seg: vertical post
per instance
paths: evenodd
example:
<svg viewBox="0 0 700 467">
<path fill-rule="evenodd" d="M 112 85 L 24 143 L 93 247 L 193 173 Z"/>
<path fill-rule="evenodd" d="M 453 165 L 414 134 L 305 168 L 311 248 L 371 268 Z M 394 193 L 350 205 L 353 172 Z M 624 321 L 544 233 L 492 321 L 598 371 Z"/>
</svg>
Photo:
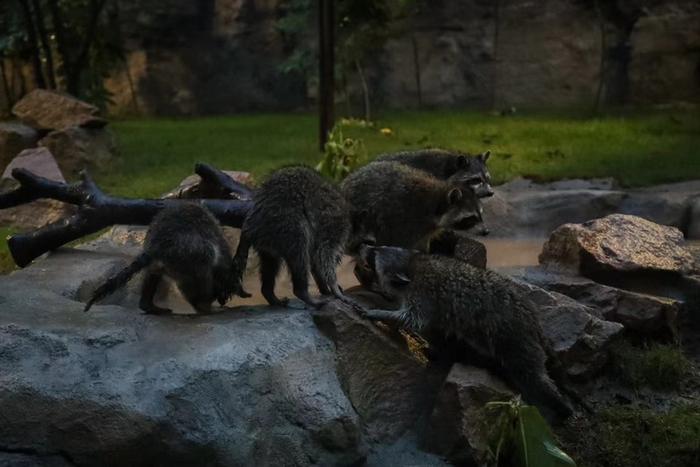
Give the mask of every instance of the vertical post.
<svg viewBox="0 0 700 467">
<path fill-rule="evenodd" d="M 319 88 L 319 147 L 322 152 L 329 133 L 333 126 L 334 120 L 334 37 L 335 15 L 334 0 L 318 0 L 319 36 L 319 78 L 320 83 Z"/>
</svg>

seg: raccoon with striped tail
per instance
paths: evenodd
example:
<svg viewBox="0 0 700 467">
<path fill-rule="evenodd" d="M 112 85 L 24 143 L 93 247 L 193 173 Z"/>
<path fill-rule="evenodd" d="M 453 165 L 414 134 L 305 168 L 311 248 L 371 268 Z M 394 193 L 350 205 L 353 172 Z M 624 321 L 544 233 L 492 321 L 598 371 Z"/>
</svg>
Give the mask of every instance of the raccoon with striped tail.
<svg viewBox="0 0 700 467">
<path fill-rule="evenodd" d="M 292 279 L 294 295 L 312 308 L 318 308 L 334 297 L 360 311 L 361 306 L 344 294 L 337 281 L 336 269 L 346 251 L 352 252 L 358 248 L 351 241 L 351 230 L 356 233 L 353 239 L 363 240 L 362 213 L 352 215 L 348 204 L 338 189 L 312 168 L 304 166 L 289 166 L 273 171 L 253 194 L 254 206 L 247 215 L 241 230 L 241 237 L 234 259 L 236 283 L 241 284 L 250 248 L 256 249 L 260 262 L 261 292 L 270 305 L 287 306 L 289 300 L 278 298 L 275 294 L 276 279 L 283 261 L 287 265 Z M 310 296 L 308 289 L 308 277 L 310 271 L 323 297 L 319 299 Z M 245 292 L 240 285 L 235 285 L 240 294 Z"/>
<path fill-rule="evenodd" d="M 556 365 L 557 361 L 544 338 L 532 304 L 519 295 L 510 280 L 492 271 L 476 268 L 456 259 L 438 255 L 424 254 L 402 248 L 364 246 L 360 251 L 360 260 L 374 272 L 379 288 L 385 297 L 399 300 L 400 305 L 398 310 L 369 310 L 364 316 L 369 319 L 391 322 L 427 337 L 434 335 L 447 340 L 455 341 L 467 348 L 483 361 L 496 368 L 509 383 L 522 394 L 524 399 L 548 413 L 554 412 L 558 418 L 567 418 L 573 410 L 548 374 L 547 363 Z"/>
<path fill-rule="evenodd" d="M 168 314 L 173 310 L 154 305 L 154 298 L 159 284 L 164 276 L 172 278 L 187 301 L 198 313 L 207 313 L 211 311 L 211 304 L 215 299 L 222 306 L 236 291 L 232 265 L 232 256 L 218 222 L 206 208 L 194 203 L 183 203 L 165 208 L 155 216 L 148 229 L 143 250 L 132 263 L 117 273 L 97 288 L 83 310 L 88 311 L 93 304 L 103 299 L 125 285 L 139 271 L 146 269 L 141 291 L 139 306 L 146 314 Z"/>
</svg>

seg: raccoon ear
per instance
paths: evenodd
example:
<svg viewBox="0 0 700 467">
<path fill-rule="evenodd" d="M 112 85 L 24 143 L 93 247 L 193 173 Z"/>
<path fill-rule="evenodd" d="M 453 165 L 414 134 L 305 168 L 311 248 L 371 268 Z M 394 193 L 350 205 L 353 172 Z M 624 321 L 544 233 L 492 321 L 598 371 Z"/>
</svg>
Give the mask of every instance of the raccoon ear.
<svg viewBox="0 0 700 467">
<path fill-rule="evenodd" d="M 462 191 L 458 188 L 454 188 L 449 191 L 447 195 L 447 199 L 448 205 L 454 205 L 459 203 L 462 199 L 463 195 Z"/>
<path fill-rule="evenodd" d="M 481 161 L 485 163 L 489 159 L 491 152 L 492 151 L 488 150 L 478 156 Z"/>
<path fill-rule="evenodd" d="M 411 283 L 411 279 L 405 274 L 403 273 L 395 273 L 392 278 L 392 284 L 396 286 L 405 286 Z"/>
<path fill-rule="evenodd" d="M 458 170 L 466 169 L 467 168 L 469 164 L 468 163 L 467 156 L 461 154 L 457 156 L 456 164 Z"/>
</svg>

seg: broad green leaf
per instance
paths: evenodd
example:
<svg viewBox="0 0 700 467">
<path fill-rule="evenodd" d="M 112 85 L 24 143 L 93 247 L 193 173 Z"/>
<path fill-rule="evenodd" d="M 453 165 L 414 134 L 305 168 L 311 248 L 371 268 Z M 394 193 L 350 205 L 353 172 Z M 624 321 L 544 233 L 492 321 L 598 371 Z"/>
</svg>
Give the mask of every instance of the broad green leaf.
<svg viewBox="0 0 700 467">
<path fill-rule="evenodd" d="M 517 460 L 523 467 L 549 467 L 576 466 L 575 462 L 557 446 L 555 439 L 548 425 L 539 412 L 536 407 L 524 405 L 519 408 L 517 433 L 515 442 Z"/>
</svg>

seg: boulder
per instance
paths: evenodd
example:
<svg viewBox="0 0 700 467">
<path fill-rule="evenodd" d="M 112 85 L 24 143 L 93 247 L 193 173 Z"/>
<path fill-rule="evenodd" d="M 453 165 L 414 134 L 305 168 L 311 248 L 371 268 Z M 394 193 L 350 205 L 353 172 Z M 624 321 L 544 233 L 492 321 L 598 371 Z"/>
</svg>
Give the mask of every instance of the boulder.
<svg viewBox="0 0 700 467">
<path fill-rule="evenodd" d="M 407 335 L 367 322 L 338 303 L 330 303 L 322 310 L 279 309 L 265 306 L 225 308 L 209 315 L 196 315 L 172 294 L 159 298 L 177 312 L 171 316 L 142 315 L 137 309 L 139 278 L 83 314 L 82 305 L 99 283 L 129 262 L 141 243 L 144 228 L 116 228 L 100 238 L 76 248 L 60 248 L 25 268 L 0 278 L 0 410 L 4 417 L 0 429 L 0 460 L 23 465 L 60 465 L 64 458 L 71 465 L 103 464 L 107 458 L 110 465 L 334 465 L 389 465 L 400 459 L 407 464 L 445 465 L 442 460 L 419 449 L 416 425 L 427 418 L 446 369 L 428 367 L 419 342 Z M 354 296 L 367 304 L 378 298 L 359 293 Z"/>
<path fill-rule="evenodd" d="M 612 179 L 566 180 L 547 183 L 538 183 L 523 179 L 516 179 L 495 188 L 496 195 L 483 201 L 485 222 L 494 237 L 527 236 L 547 236 L 555 229 L 565 223 L 579 223 L 617 213 L 638 216 L 656 223 L 677 227 L 685 232 L 689 232 L 689 226 L 697 216 L 689 216 L 689 210 L 700 189 L 700 181 L 681 182 L 623 191 Z"/>
<path fill-rule="evenodd" d="M 2 175 L 2 179 L 12 179 L 12 170 L 16 168 L 20 169 L 25 169 L 35 174 L 53 181 L 62 182 L 66 181 L 53 155 L 49 149 L 41 147 L 24 150 L 15 157 L 6 167 Z"/>
<path fill-rule="evenodd" d="M 44 459 L 68 459 L 71 465 L 123 465 L 128 466 L 205 464 L 210 465 L 346 465 L 362 463 L 367 451 L 359 418 L 336 373 L 336 345 L 316 329 L 308 311 L 264 307 L 235 309 L 209 315 L 147 316 L 130 307 L 99 304 L 89 313 L 82 313 L 82 303 L 75 300 L 86 287 L 83 282 L 109 266 L 108 255 L 85 251 L 62 250 L 11 276 L 0 278 L 0 381 L 0 445 L 4 451 L 26 454 L 29 460 Z"/>
<path fill-rule="evenodd" d="M 485 406 L 488 402 L 509 400 L 515 395 L 502 381 L 485 370 L 456 363 L 452 368 L 439 392 L 426 429 L 424 444 L 426 449 L 445 457 L 453 465 L 487 465 L 490 460 L 488 447 L 489 437 L 488 426 L 485 422 L 487 415 Z"/>
<path fill-rule="evenodd" d="M 12 113 L 26 124 L 36 129 L 45 130 L 60 130 L 72 127 L 101 128 L 105 126 L 107 122 L 98 116 L 99 109 L 92 105 L 65 94 L 54 91 L 42 89 L 35 89 L 26 95 L 13 106 Z"/>
<path fill-rule="evenodd" d="M 425 416 L 432 406 L 435 393 L 446 375 L 439 369 L 430 369 L 425 366 L 427 361 L 420 348 L 404 334 L 382 325 L 377 325 L 341 308 L 331 306 L 314 313 L 314 320 L 320 330 L 335 343 L 337 370 L 341 384 L 361 420 L 367 439 L 373 443 L 394 442 L 411 430 L 421 416 Z M 379 297 L 366 291 L 354 290 L 349 293 L 362 303 L 377 306 Z"/>
<path fill-rule="evenodd" d="M 608 360 L 609 345 L 623 332 L 623 325 L 601 319 L 598 311 L 557 292 L 550 292 L 523 280 L 516 278 L 515 283 L 521 294 L 535 304 L 543 334 L 570 377 L 578 379 L 588 379 L 598 372 Z"/>
<path fill-rule="evenodd" d="M 579 224 L 565 224 L 555 230 L 544 245 L 539 258 L 540 263 L 548 267 L 576 272 L 586 275 L 615 272 L 622 273 L 657 272 L 686 274 L 694 269 L 694 258 L 683 245 L 683 235 L 677 228 L 659 225 L 636 216 L 617 214 Z"/>
<path fill-rule="evenodd" d="M 37 131 L 30 127 L 20 123 L 12 122 L 0 122 L 0 167 L 4 167 L 16 156 L 23 150 L 35 146 L 38 140 L 38 135 Z"/>
<path fill-rule="evenodd" d="M 683 301 L 667 297 L 635 292 L 601 284 L 583 277 L 552 273 L 538 268 L 528 268 L 523 279 L 551 291 L 555 291 L 563 294 L 598 311 L 605 319 L 623 324 L 628 329 L 637 333 L 649 336 L 656 336 L 677 337 L 677 323 L 679 314 L 683 307 Z"/>
<path fill-rule="evenodd" d="M 72 127 L 64 129 L 53 131 L 39 141 L 40 146 L 48 148 L 54 155 L 64 173 L 74 176 L 82 169 L 87 168 L 103 167 L 112 161 L 115 157 L 116 145 L 113 134 L 109 130 L 102 128 L 91 128 Z"/>
<path fill-rule="evenodd" d="M 73 214 L 76 210 L 74 206 L 51 199 L 40 199 L 27 204 L 0 210 L 0 225 L 9 226 L 24 230 L 36 229 L 42 226 Z M 17 187 L 18 183 L 12 178 L 11 171 L 16 168 L 23 168 L 48 179 L 64 183 L 64 177 L 49 150 L 45 148 L 32 148 L 23 151 L 9 163 L 4 172 L 0 181 L 0 191 L 8 191 Z"/>
</svg>

